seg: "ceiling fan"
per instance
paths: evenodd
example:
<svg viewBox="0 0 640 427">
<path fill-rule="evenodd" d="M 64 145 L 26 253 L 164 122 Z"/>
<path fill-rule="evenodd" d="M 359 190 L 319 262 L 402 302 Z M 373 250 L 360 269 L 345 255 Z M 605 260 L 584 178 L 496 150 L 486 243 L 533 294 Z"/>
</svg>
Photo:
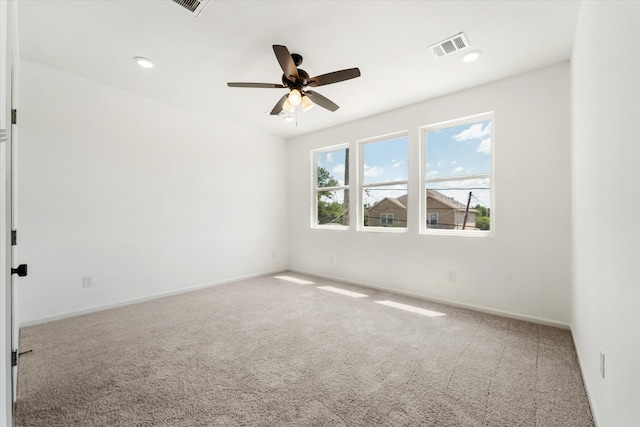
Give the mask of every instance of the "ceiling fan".
<svg viewBox="0 0 640 427">
<path fill-rule="evenodd" d="M 316 104 L 332 112 L 337 110 L 339 106 L 327 98 L 314 91 L 306 90 L 308 86 L 315 87 L 340 82 L 361 76 L 359 68 L 351 68 L 320 75 L 315 77 L 310 77 L 306 71 L 297 67 L 303 63 L 303 57 L 298 54 L 291 54 L 285 45 L 273 45 L 273 49 L 277 59 L 284 73 L 282 77 L 282 84 L 258 83 L 232 82 L 226 84 L 230 87 L 253 88 L 284 88 L 289 89 L 289 93 L 285 94 L 272 109 L 270 115 L 278 115 L 283 109 L 292 113 L 297 105 L 301 105 L 302 109 L 306 111 Z"/>
</svg>

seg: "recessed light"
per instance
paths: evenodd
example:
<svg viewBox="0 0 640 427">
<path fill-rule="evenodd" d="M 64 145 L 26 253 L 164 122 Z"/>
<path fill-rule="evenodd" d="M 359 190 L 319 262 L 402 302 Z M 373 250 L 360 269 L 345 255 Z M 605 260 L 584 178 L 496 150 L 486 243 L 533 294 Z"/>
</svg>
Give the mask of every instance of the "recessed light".
<svg viewBox="0 0 640 427">
<path fill-rule="evenodd" d="M 139 56 L 133 58 L 136 63 L 140 66 L 144 68 L 152 68 L 154 67 L 154 63 L 149 59 L 144 57 L 139 57 Z"/>
<path fill-rule="evenodd" d="M 472 62 L 478 59 L 481 53 L 481 51 L 477 50 L 473 51 L 471 51 L 464 55 L 462 59 L 465 62 Z"/>
</svg>

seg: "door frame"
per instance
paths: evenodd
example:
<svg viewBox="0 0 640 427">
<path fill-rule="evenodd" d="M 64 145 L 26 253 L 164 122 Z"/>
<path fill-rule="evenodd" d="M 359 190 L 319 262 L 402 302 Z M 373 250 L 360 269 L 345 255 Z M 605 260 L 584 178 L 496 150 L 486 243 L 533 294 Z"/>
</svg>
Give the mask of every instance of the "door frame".
<svg viewBox="0 0 640 427">
<path fill-rule="evenodd" d="M 16 395 L 16 381 L 17 367 L 12 367 L 12 350 L 17 348 L 17 325 L 15 314 L 15 296 L 11 271 L 16 254 L 12 241 L 13 220 L 15 216 L 15 171 L 12 167 L 16 160 L 14 149 L 16 138 L 15 127 L 12 123 L 12 111 L 15 107 L 16 94 L 15 87 L 17 48 L 17 35 L 16 26 L 17 16 L 15 0 L 0 1 L 0 41 L 0 129 L 4 130 L 0 143 L 0 295 L 2 299 L 0 306 L 0 400 L 0 427 L 8 427 L 12 425 L 13 405 Z"/>
</svg>

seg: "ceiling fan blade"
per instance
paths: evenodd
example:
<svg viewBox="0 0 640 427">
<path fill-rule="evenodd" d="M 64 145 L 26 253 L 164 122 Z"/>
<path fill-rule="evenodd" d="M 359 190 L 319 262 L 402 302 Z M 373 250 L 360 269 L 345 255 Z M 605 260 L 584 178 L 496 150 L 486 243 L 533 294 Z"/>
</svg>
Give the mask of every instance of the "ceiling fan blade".
<svg viewBox="0 0 640 427">
<path fill-rule="evenodd" d="M 234 82 L 228 82 L 227 85 L 229 87 L 252 88 L 287 88 L 281 84 L 259 83 Z"/>
<path fill-rule="evenodd" d="M 361 75 L 359 68 L 353 68 L 333 72 L 313 77 L 308 79 L 308 85 L 313 87 L 325 85 L 339 82 L 355 78 Z"/>
<path fill-rule="evenodd" d="M 305 93 L 313 103 L 318 105 L 333 112 L 340 108 L 339 106 L 327 98 L 323 96 L 316 92 L 310 91 L 305 91 Z"/>
<path fill-rule="evenodd" d="M 270 115 L 277 115 L 282 111 L 284 103 L 289 95 L 290 94 L 285 94 L 278 102 L 274 107 L 271 112 Z"/>
<path fill-rule="evenodd" d="M 273 49 L 279 63 L 284 73 L 288 80 L 295 82 L 298 78 L 298 72 L 295 64 L 289 51 L 286 46 L 278 45 L 273 45 Z"/>
</svg>

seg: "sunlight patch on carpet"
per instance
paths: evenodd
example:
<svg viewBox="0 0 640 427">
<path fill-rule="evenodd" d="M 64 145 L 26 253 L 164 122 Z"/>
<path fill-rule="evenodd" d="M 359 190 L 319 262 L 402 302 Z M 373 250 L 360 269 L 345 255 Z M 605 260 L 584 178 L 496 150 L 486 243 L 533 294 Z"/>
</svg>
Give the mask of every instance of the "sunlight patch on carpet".
<svg viewBox="0 0 640 427">
<path fill-rule="evenodd" d="M 319 286 L 318 289 L 321 289 L 333 292 L 352 297 L 357 298 L 368 297 L 368 295 L 363 294 L 355 292 L 349 291 L 334 287 L 330 286 Z"/>
<path fill-rule="evenodd" d="M 315 282 L 304 280 L 289 276 L 273 276 L 278 279 L 295 283 L 300 284 L 315 284 Z"/>
<path fill-rule="evenodd" d="M 446 316 L 446 314 L 408 305 L 391 301 L 375 301 L 375 303 L 384 305 L 396 308 L 415 313 L 430 317 Z"/>
</svg>

